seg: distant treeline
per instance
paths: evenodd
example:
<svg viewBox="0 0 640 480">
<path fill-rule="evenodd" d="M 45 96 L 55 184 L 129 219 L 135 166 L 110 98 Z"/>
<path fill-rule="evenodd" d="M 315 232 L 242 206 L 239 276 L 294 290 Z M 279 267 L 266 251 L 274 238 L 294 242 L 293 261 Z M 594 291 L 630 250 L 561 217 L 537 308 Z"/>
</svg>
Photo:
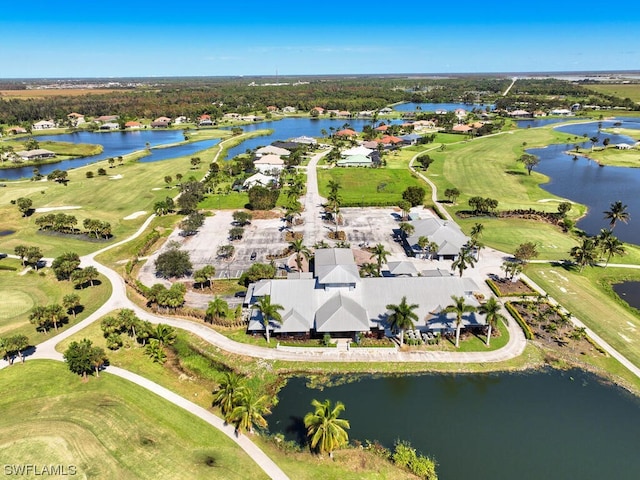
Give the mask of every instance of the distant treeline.
<svg viewBox="0 0 640 480">
<path fill-rule="evenodd" d="M 255 79 L 256 86 L 249 86 L 250 80 L 217 78 L 199 79 L 154 79 L 131 90 L 73 96 L 57 96 L 48 98 L 0 100 L 0 123 L 12 125 L 44 119 L 65 120 L 69 112 L 79 112 L 86 116 L 119 115 L 126 119 L 187 116 L 192 118 L 205 113 L 216 119 L 229 112 L 246 113 L 267 111 L 268 106 L 284 107 L 291 106 L 305 113 L 316 106 L 354 112 L 377 109 L 393 103 L 405 101 L 422 102 L 436 102 L 495 103 L 501 108 L 535 108 L 567 106 L 568 102 L 608 106 L 639 107 L 631 101 L 597 93 L 579 84 L 557 79 L 518 79 L 508 97 L 501 96 L 512 81 L 508 78 L 485 78 L 468 76 L 460 78 L 432 78 L 426 79 L 361 77 L 349 78 L 317 78 L 306 83 L 275 86 L 262 86 L 260 82 L 274 82 L 273 78 Z M 279 79 L 282 84 L 290 79 Z"/>
</svg>

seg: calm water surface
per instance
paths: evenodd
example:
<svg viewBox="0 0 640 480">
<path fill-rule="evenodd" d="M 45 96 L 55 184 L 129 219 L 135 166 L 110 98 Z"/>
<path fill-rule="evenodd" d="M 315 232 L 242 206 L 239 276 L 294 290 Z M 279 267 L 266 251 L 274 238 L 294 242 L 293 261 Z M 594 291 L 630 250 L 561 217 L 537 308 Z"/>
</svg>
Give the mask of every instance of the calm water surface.
<svg viewBox="0 0 640 480">
<path fill-rule="evenodd" d="M 630 281 L 612 285 L 613 289 L 619 297 L 625 301 L 631 306 L 635 308 L 640 310 L 640 281 Z"/>
<path fill-rule="evenodd" d="M 278 404 L 267 419 L 271 432 L 282 432 L 291 441 L 303 436 L 302 417 L 312 409 L 311 399 L 341 401 L 347 406 L 343 416 L 351 422 L 350 439 L 378 440 L 390 448 L 396 439 L 408 440 L 422 453 L 434 456 L 439 464 L 438 471 L 440 479 L 509 480 L 584 480 L 595 479 L 637 480 L 640 476 L 640 400 L 618 388 L 601 384 L 594 376 L 577 370 L 564 372 L 549 370 L 530 374 L 434 375 L 377 378 L 364 376 L 357 382 L 326 388 L 321 391 L 307 388 L 305 378 L 294 378 L 280 391 Z"/>
<path fill-rule="evenodd" d="M 74 159 L 38 166 L 40 173 L 45 175 L 57 169 L 66 170 L 83 166 L 102 160 L 127 154 L 145 149 L 147 142 L 152 149 L 151 155 L 140 160 L 142 162 L 151 162 L 170 159 L 186 155 L 190 155 L 215 145 L 219 142 L 219 139 L 206 140 L 159 149 L 154 149 L 153 147 L 185 141 L 182 130 L 142 130 L 129 132 L 79 132 L 67 134 L 39 136 L 35 137 L 38 141 L 60 141 L 78 143 L 99 144 L 103 145 L 103 152 L 97 155 Z M 33 166 L 5 169 L 0 170 L 0 178 L 12 180 L 32 177 Z"/>
</svg>

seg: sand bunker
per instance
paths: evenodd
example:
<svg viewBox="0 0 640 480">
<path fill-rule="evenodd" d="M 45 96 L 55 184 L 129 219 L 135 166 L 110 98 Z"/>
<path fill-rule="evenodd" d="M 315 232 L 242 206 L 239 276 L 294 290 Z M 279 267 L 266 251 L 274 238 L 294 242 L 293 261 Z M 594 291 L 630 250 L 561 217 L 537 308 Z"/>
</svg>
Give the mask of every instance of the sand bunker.
<svg viewBox="0 0 640 480">
<path fill-rule="evenodd" d="M 117 180 L 122 178 L 124 177 L 120 174 L 115 175 L 111 176 L 110 175 L 110 179 L 113 180 Z"/>
<path fill-rule="evenodd" d="M 60 210 L 69 210 L 80 209 L 83 207 L 79 206 L 60 206 L 58 207 L 46 207 L 36 208 L 35 211 L 37 213 L 42 213 Z"/>
</svg>

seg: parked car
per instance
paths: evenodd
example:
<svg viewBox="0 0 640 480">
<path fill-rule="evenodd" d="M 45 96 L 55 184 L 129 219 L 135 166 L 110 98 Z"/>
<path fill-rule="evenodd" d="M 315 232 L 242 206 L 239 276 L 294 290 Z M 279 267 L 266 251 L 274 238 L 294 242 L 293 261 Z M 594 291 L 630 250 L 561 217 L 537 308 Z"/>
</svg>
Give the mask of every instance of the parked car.
<svg viewBox="0 0 640 480">
<path fill-rule="evenodd" d="M 257 254 L 255 251 L 251 253 L 250 258 L 251 261 L 255 260 L 257 258 Z"/>
</svg>

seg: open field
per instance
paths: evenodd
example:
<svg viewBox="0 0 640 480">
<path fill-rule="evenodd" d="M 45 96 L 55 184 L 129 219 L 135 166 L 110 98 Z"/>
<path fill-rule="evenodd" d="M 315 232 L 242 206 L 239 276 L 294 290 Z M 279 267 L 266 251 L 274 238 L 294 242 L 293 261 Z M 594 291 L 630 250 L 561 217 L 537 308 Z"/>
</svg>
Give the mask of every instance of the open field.
<svg viewBox="0 0 640 480">
<path fill-rule="evenodd" d="M 0 420 L 0 461 L 4 464 L 55 464 L 76 465 L 79 477 L 101 479 L 110 478 L 128 479 L 189 478 L 266 478 L 264 472 L 238 447 L 222 433 L 184 410 L 125 380 L 106 374 L 83 383 L 79 376 L 70 373 L 64 364 L 48 361 L 33 361 L 17 365 L 0 372 L 4 393 L 0 401 L 3 414 Z"/>
<path fill-rule="evenodd" d="M 13 90 L 0 90 L 0 98 L 5 99 L 22 99 L 20 100 L 39 98 L 47 98 L 63 96 L 99 95 L 108 94 L 114 92 L 123 92 L 128 90 L 126 89 L 106 89 L 84 88 L 75 88 L 73 89 L 35 89 Z"/>
<path fill-rule="evenodd" d="M 80 303 L 84 308 L 75 319 L 71 313 L 68 317 L 68 322 L 58 328 L 63 329 L 82 320 L 94 311 L 108 299 L 111 293 L 111 284 L 102 276 L 98 277 L 101 284 L 76 290 L 70 281 L 57 281 L 52 271 L 47 268 L 38 273 L 32 271 L 24 275 L 18 274 L 22 269 L 19 260 L 7 259 L 2 259 L 0 265 L 13 265 L 19 269 L 15 271 L 0 270 L 0 336 L 4 337 L 16 334 L 23 334 L 29 337 L 31 344 L 35 344 L 45 340 L 51 336 L 53 332 L 47 333 L 37 332 L 34 326 L 29 321 L 30 310 L 37 305 L 46 305 L 55 303 L 62 304 L 63 297 L 68 294 L 74 293 L 80 296 Z"/>
<path fill-rule="evenodd" d="M 640 102 L 640 84 L 609 84 L 597 83 L 595 84 L 590 84 L 585 88 L 607 95 L 613 95 L 622 99 L 629 98 L 635 102 Z"/>
<path fill-rule="evenodd" d="M 345 168 L 336 167 L 331 169 L 318 169 L 318 183 L 320 195 L 326 197 L 328 193 L 327 185 L 330 180 L 338 181 L 342 187 L 340 191 L 344 206 L 357 206 L 361 204 L 370 205 L 394 205 L 402 199 L 402 193 L 409 185 L 422 186 L 426 191 L 430 190 L 420 180 L 414 177 L 408 170 L 397 168 L 364 169 L 355 167 Z"/>
</svg>

